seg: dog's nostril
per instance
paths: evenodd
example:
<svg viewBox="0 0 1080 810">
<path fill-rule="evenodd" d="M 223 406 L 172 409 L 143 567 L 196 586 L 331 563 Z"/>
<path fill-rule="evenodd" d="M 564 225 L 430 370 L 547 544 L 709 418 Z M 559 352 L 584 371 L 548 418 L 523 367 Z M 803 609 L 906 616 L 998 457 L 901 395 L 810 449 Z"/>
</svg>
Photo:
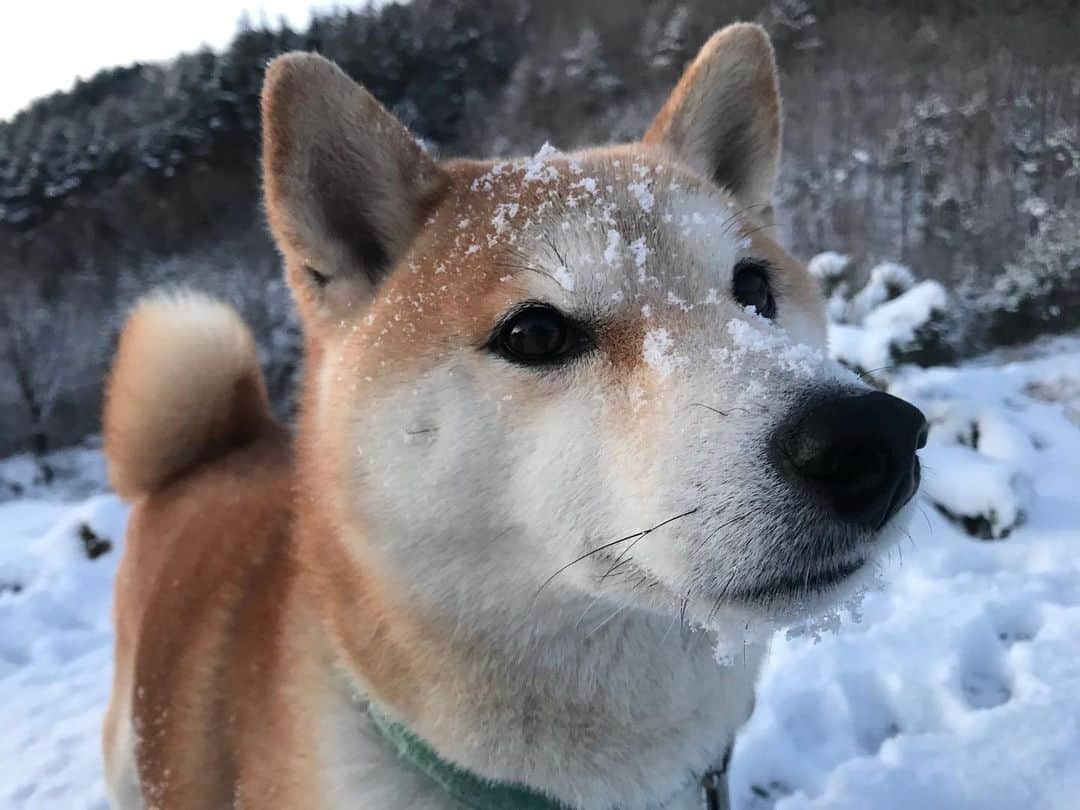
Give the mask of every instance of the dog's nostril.
<svg viewBox="0 0 1080 810">
<path fill-rule="evenodd" d="M 800 485 L 808 486 L 827 501 L 837 516 L 846 521 L 876 529 L 882 527 L 910 497 L 918 486 L 915 451 L 926 443 L 926 423 L 920 411 L 904 401 L 880 392 L 837 398 L 817 405 L 779 433 L 779 446 L 787 468 Z"/>
<path fill-rule="evenodd" d="M 794 431 L 786 444 L 787 455 L 793 467 L 803 478 L 825 486 L 840 503 L 835 504 L 844 511 L 849 511 L 847 501 L 871 494 L 884 483 L 891 465 L 887 452 L 872 436 L 839 436 L 825 420 L 809 417 Z"/>
<path fill-rule="evenodd" d="M 922 449 L 926 446 L 929 430 L 929 424 L 924 420 L 923 424 L 918 434 L 916 442 L 916 449 Z"/>
<path fill-rule="evenodd" d="M 788 455 L 795 467 L 803 474 L 814 479 L 832 481 L 838 485 L 846 487 L 858 486 L 865 483 L 866 476 L 876 476 L 882 473 L 887 464 L 879 448 L 861 445 L 842 445 L 834 442 L 833 438 L 810 426 L 794 434 L 788 445 Z"/>
<path fill-rule="evenodd" d="M 870 491 L 877 487 L 888 473 L 889 461 L 879 448 L 864 446 L 857 446 L 846 450 L 842 449 L 835 453 L 835 461 L 829 464 L 832 472 L 826 479 L 834 486 L 854 493 Z"/>
</svg>

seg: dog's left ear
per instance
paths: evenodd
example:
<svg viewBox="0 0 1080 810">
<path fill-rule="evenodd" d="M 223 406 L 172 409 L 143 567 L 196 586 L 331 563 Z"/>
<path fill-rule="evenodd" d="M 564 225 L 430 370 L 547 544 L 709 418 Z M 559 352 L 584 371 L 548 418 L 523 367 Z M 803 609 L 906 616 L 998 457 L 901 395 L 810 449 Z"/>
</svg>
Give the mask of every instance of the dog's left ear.
<svg viewBox="0 0 1080 810">
<path fill-rule="evenodd" d="M 643 142 L 666 153 L 730 191 L 741 205 L 757 207 L 752 213 L 759 219 L 771 220 L 771 197 L 775 185 L 780 151 L 780 98 L 773 49 L 765 30 L 758 25 L 741 23 L 728 26 L 711 37 L 685 72 L 644 136 Z"/>
</svg>

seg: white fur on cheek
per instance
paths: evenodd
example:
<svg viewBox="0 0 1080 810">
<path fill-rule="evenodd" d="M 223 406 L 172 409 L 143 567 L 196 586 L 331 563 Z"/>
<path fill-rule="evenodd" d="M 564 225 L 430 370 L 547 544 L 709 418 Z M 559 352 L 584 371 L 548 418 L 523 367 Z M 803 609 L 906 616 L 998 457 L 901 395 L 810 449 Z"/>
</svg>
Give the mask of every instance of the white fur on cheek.
<svg viewBox="0 0 1080 810">
<path fill-rule="evenodd" d="M 466 355 L 366 403 L 369 415 L 356 426 L 356 440 L 364 449 L 353 460 L 360 476 L 377 476 L 380 484 L 366 508 L 374 514 L 387 541 L 385 550 L 418 586 L 418 597 L 441 604 L 502 605 L 521 602 L 522 592 L 532 593 L 561 566 L 580 553 L 583 541 L 608 519 L 603 494 L 581 483 L 598 479 L 604 455 L 591 395 L 570 385 L 561 395 L 555 390 L 529 396 L 515 382 L 524 372 L 492 357 Z M 567 571 L 567 583 L 580 576 L 582 571 Z"/>
</svg>

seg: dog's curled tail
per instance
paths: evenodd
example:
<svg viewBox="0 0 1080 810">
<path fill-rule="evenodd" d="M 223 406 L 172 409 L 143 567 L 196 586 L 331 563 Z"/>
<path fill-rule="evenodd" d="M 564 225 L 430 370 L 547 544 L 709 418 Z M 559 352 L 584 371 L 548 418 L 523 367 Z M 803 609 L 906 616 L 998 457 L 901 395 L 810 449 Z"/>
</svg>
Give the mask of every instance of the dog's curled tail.
<svg viewBox="0 0 1080 810">
<path fill-rule="evenodd" d="M 131 313 L 121 335 L 107 388 L 104 415 L 104 441 L 111 486 L 124 498 L 133 499 L 153 491 L 205 461 L 254 440 L 274 425 L 253 337 L 237 312 L 229 305 L 205 295 L 187 291 L 157 292 L 139 302 Z"/>
</svg>

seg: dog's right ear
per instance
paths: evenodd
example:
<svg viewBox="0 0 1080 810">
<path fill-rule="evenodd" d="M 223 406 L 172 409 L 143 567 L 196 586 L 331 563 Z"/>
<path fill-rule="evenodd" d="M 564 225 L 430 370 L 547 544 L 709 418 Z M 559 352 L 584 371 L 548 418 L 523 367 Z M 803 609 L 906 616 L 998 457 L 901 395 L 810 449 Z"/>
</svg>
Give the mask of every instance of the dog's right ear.
<svg viewBox="0 0 1080 810">
<path fill-rule="evenodd" d="M 266 208 L 271 229 L 285 260 L 291 284 L 301 303 L 312 302 L 316 309 L 350 307 L 366 302 L 384 275 L 390 271 L 406 250 L 447 184 L 445 175 L 396 118 L 334 64 L 318 55 L 294 52 L 275 59 L 268 67 L 262 97 L 263 169 Z"/>
<path fill-rule="evenodd" d="M 643 141 L 673 157 L 730 191 L 744 207 L 749 217 L 771 225 L 771 199 L 775 185 L 781 145 L 780 95 L 773 49 L 765 29 L 755 24 L 735 23 L 717 32 L 705 43 L 676 86 L 644 136 Z"/>
</svg>

